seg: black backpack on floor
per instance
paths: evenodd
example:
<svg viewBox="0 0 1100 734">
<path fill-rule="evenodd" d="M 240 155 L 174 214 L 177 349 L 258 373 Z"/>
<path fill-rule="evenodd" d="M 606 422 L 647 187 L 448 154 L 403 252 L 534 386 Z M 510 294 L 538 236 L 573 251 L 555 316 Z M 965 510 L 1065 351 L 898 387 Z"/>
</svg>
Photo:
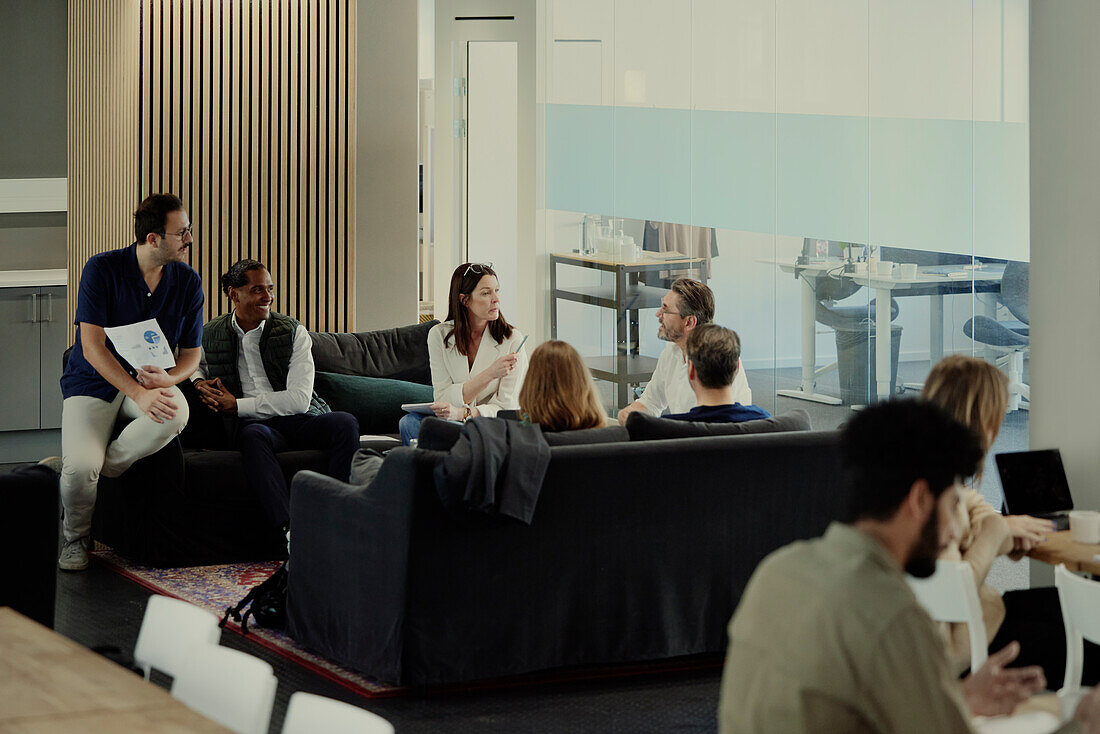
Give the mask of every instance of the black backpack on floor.
<svg viewBox="0 0 1100 734">
<path fill-rule="evenodd" d="M 283 630 L 286 624 L 286 600 L 288 572 L 284 563 L 267 579 L 251 589 L 243 599 L 234 607 L 228 608 L 219 626 L 224 628 L 230 617 L 240 624 L 242 634 L 248 634 L 248 619 L 251 615 L 257 625 L 270 629 Z"/>
</svg>

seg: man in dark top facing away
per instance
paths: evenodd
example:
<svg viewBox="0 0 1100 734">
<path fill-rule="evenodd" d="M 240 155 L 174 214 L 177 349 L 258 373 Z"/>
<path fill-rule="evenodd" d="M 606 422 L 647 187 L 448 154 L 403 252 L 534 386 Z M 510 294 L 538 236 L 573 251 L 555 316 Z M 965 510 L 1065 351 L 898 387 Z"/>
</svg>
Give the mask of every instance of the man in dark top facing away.
<svg viewBox="0 0 1100 734">
<path fill-rule="evenodd" d="M 676 420 L 717 423 L 730 423 L 769 418 L 769 412 L 753 405 L 746 406 L 736 402 L 733 396 L 733 381 L 740 367 L 740 341 L 736 332 L 712 323 L 698 326 L 687 335 L 686 350 L 689 383 L 697 398 L 697 406 L 685 413 L 671 414 L 665 417 Z"/>
<path fill-rule="evenodd" d="M 75 341 L 60 384 L 63 395 L 61 497 L 64 509 L 64 545 L 58 562 L 61 570 L 78 571 L 87 568 L 89 534 L 100 476 L 117 477 L 139 459 L 157 452 L 182 431 L 188 421 L 188 405 L 176 385 L 189 377 L 200 362 L 203 294 L 199 275 L 183 261 L 192 242 L 190 221 L 180 199 L 172 194 L 154 194 L 141 202 L 134 214 L 135 242 L 127 247 L 93 255 L 83 269 L 77 299 Z M 108 339 L 104 328 L 137 324 L 154 318 L 170 350 L 178 350 L 171 369 L 124 362 Z M 115 440 L 110 439 L 119 415 L 130 421 Z M 157 345 L 158 335 L 145 335 L 150 345 Z"/>
<path fill-rule="evenodd" d="M 191 377 L 205 405 L 216 413 L 240 420 L 239 442 L 246 480 L 257 492 L 272 524 L 288 532 L 290 489 L 276 457 L 277 452 L 310 448 L 331 451 L 327 475 L 348 482 L 352 457 L 360 445 L 357 419 L 347 412 L 333 412 L 314 390 L 315 369 L 311 352 L 312 341 L 306 328 L 293 318 L 273 311 L 274 286 L 267 268 L 257 260 L 247 259 L 236 262 L 221 278 L 220 285 L 233 304 L 233 311 L 211 320 L 203 329 L 201 366 Z"/>
</svg>

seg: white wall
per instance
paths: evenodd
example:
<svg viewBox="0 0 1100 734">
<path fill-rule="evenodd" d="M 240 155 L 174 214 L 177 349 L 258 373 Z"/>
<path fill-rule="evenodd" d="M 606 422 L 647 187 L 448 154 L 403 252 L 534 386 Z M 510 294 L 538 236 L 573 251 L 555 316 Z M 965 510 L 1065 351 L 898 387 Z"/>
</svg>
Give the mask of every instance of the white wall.
<svg viewBox="0 0 1100 734">
<path fill-rule="evenodd" d="M 1034 408 L 1030 420 L 1031 443 L 1034 448 L 1060 447 L 1076 504 L 1087 509 L 1100 507 L 1100 393 L 1094 387 L 1100 367 L 1100 343 L 1097 326 L 1100 319 L 1100 211 L 1096 204 L 1100 191 L 1100 146 L 1095 123 L 1100 115 L 1100 47 L 1096 42 L 1096 31 L 1100 26 L 1100 5 L 1091 0 L 1034 0 L 1031 21 L 1031 228 L 1032 250 L 1030 315 L 1032 328 L 1031 387 Z"/>
</svg>

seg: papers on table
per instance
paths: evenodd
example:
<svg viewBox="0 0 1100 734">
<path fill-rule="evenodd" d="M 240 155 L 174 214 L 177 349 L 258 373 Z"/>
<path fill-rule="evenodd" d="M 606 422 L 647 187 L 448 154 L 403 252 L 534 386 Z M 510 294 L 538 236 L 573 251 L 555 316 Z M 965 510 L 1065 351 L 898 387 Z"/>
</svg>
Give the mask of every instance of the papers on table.
<svg viewBox="0 0 1100 734">
<path fill-rule="evenodd" d="M 175 366 L 174 357 L 162 330 L 155 318 L 144 321 L 119 327 L 105 327 L 104 330 L 119 356 L 135 368 L 141 368 L 147 365 L 153 365 L 167 370 Z"/>
<path fill-rule="evenodd" d="M 417 413 L 427 415 L 435 415 L 431 407 L 432 403 L 407 403 L 401 405 L 402 410 L 411 413 Z"/>
</svg>

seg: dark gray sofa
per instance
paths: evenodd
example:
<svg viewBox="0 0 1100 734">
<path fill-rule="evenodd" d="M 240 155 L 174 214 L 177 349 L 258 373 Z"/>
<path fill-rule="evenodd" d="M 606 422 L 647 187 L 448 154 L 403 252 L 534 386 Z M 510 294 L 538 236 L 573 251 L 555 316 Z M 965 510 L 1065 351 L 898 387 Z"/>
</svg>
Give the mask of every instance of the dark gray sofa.
<svg viewBox="0 0 1100 734">
<path fill-rule="evenodd" d="M 137 462 L 118 479 L 101 478 L 93 525 L 93 537 L 130 559 L 146 565 L 168 567 L 285 558 L 285 536 L 270 525 L 256 495 L 247 484 L 239 452 L 232 449 L 221 420 L 199 403 L 196 391 L 186 383 L 182 385 L 192 413 L 185 433 L 159 452 Z M 311 333 L 316 372 L 398 380 L 417 385 L 431 385 L 426 335 L 436 321 L 399 328 L 360 333 Z M 327 451 L 289 451 L 278 456 L 288 482 L 300 470 L 323 471 L 328 465 Z M 356 410 L 347 397 L 324 394 L 317 379 L 318 391 L 335 409 L 353 409 L 362 424 L 368 422 L 370 410 L 385 410 L 387 419 L 381 423 L 396 434 L 401 398 L 393 393 L 396 404 Z M 361 433 L 378 432 L 379 425 L 361 426 Z"/>
<path fill-rule="evenodd" d="M 389 453 L 374 484 L 359 489 L 307 471 L 295 477 L 291 511 L 296 541 L 288 597 L 289 633 L 298 641 L 325 656 L 383 682 L 411 685 L 444 684 L 566 666 L 610 664 L 725 651 L 725 627 L 755 566 L 769 552 L 796 539 L 814 537 L 847 512 L 848 498 L 839 479 L 835 432 L 798 432 L 554 446 L 532 524 L 444 513 L 434 488 L 433 469 L 445 453 L 401 448 Z"/>
</svg>

